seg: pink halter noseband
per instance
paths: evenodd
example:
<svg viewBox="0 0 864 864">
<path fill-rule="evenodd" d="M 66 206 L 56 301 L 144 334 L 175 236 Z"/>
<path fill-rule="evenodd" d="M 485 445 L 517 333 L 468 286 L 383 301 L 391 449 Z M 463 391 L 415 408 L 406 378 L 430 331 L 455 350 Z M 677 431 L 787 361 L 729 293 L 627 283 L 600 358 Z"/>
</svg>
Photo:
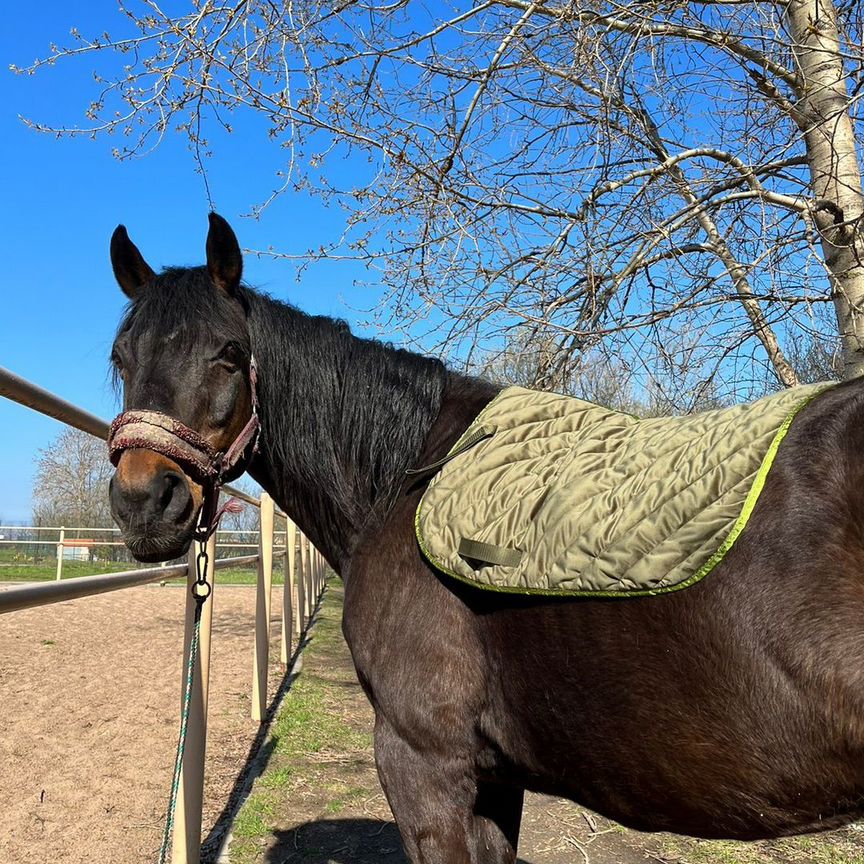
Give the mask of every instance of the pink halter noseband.
<svg viewBox="0 0 864 864">
<path fill-rule="evenodd" d="M 240 475 L 257 452 L 260 435 L 257 392 L 257 366 L 253 355 L 250 360 L 249 379 L 253 414 L 227 450 L 217 452 L 198 432 L 179 421 L 159 411 L 133 410 L 122 412 L 111 423 L 108 440 L 110 462 L 116 467 L 123 452 L 129 449 L 146 449 L 163 455 L 175 462 L 204 489 L 204 498 L 198 531 L 200 539 L 206 539 L 215 530 L 222 515 L 231 503 L 217 510 L 220 486 Z"/>
</svg>

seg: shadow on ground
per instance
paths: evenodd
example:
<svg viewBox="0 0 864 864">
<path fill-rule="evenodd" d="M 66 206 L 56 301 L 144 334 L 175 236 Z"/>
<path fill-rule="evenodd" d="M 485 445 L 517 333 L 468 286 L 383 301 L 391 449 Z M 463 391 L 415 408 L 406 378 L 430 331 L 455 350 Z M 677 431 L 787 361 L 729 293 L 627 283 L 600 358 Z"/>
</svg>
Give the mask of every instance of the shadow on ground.
<svg viewBox="0 0 864 864">
<path fill-rule="evenodd" d="M 408 864 L 398 830 L 394 823 L 373 819 L 332 819 L 306 823 L 288 831 L 278 831 L 274 833 L 275 844 L 269 848 L 265 860 L 266 864 L 380 864 Z M 516 864 L 531 864 L 520 858 Z"/>
</svg>

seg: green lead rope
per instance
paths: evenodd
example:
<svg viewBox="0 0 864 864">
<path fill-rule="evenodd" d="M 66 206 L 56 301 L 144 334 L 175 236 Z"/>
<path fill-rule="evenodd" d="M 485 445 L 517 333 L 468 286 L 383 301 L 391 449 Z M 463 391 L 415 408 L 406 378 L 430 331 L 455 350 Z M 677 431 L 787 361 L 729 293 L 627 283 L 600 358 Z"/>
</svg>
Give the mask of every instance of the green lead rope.
<svg viewBox="0 0 864 864">
<path fill-rule="evenodd" d="M 159 855 L 158 864 L 166 864 L 171 841 L 177 796 L 179 789 L 182 764 L 185 747 L 195 666 L 199 649 L 199 643 L 200 623 L 203 604 L 207 597 L 196 597 L 196 604 L 192 639 L 190 644 L 189 659 L 186 677 L 180 730 L 175 760 L 173 777 L 169 801 L 167 817 Z"/>
</svg>

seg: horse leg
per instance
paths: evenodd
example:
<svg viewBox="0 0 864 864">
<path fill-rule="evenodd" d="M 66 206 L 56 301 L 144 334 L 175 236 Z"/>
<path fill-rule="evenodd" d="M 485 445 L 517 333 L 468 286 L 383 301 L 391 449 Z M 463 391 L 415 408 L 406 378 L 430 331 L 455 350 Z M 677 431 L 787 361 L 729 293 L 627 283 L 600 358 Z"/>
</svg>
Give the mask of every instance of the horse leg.
<svg viewBox="0 0 864 864">
<path fill-rule="evenodd" d="M 522 815 L 524 792 L 521 788 L 485 782 L 479 782 L 474 809 L 476 828 L 476 861 L 498 864 L 513 864 L 515 860 Z"/>
<path fill-rule="evenodd" d="M 511 788 L 477 782 L 472 761 L 468 756 L 446 756 L 430 747 L 422 752 L 400 737 L 385 720 L 377 719 L 375 730 L 375 757 L 381 783 L 402 836 L 406 853 L 412 864 L 514 864 L 522 804 L 522 792 Z"/>
</svg>

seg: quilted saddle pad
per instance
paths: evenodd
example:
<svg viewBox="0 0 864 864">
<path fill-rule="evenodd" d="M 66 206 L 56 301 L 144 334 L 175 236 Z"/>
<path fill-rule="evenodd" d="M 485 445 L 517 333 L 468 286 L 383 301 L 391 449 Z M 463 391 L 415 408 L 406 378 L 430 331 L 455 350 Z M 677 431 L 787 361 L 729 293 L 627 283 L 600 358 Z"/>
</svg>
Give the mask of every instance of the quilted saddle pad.
<svg viewBox="0 0 864 864">
<path fill-rule="evenodd" d="M 679 417 L 640 419 L 574 398 L 513 387 L 504 389 L 479 415 L 453 449 L 423 495 L 416 514 L 416 534 L 424 555 L 439 570 L 483 588 L 514 593 L 614 597 L 658 594 L 687 587 L 711 571 L 734 544 L 752 512 L 780 444 L 799 410 L 831 384 L 818 384 L 781 391 L 750 404 Z"/>
</svg>

